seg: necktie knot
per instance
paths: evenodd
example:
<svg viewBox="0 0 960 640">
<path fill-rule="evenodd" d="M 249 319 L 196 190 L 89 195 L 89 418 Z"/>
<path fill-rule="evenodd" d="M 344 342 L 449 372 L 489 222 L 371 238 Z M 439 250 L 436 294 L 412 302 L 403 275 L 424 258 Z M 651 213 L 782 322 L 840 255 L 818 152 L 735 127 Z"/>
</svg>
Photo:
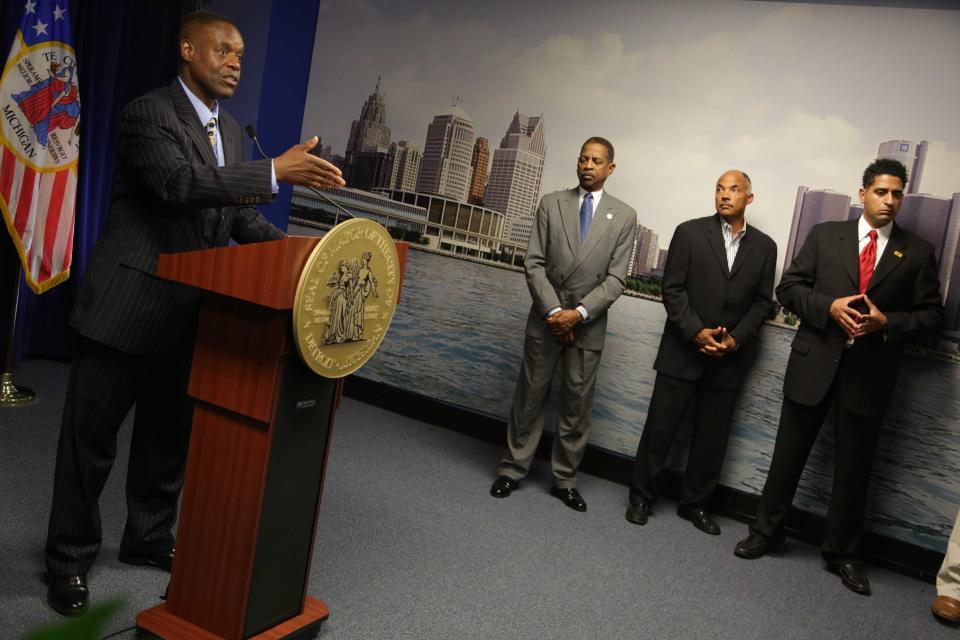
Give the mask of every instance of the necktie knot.
<svg viewBox="0 0 960 640">
<path fill-rule="evenodd" d="M 871 242 L 875 242 L 876 241 L 878 237 L 878 233 L 875 229 L 871 229 L 868 235 L 869 235 Z"/>
</svg>

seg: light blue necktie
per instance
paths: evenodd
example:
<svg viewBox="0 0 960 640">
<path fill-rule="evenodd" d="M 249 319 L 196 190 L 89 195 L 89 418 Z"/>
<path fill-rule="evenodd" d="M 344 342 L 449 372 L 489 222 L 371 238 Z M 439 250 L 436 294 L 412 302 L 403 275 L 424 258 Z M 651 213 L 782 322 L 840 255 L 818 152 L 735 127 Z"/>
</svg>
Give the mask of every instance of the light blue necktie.
<svg viewBox="0 0 960 640">
<path fill-rule="evenodd" d="M 593 211 L 592 202 L 593 200 L 592 193 L 588 192 L 585 195 L 579 211 L 580 223 L 580 241 L 582 243 L 586 235 L 592 220 L 592 215 Z"/>
</svg>

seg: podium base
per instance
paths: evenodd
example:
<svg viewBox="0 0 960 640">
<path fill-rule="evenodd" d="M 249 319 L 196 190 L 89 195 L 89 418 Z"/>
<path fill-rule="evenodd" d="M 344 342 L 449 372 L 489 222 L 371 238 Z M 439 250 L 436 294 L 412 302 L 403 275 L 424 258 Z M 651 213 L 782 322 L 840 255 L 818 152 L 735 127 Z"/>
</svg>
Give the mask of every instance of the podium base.
<svg viewBox="0 0 960 640">
<path fill-rule="evenodd" d="M 158 637 L 167 640 L 242 640 L 238 638 L 225 638 L 195 625 L 167 611 L 167 605 L 164 603 L 140 613 L 136 619 L 138 635 Z M 329 609 L 323 601 L 307 596 L 303 613 L 247 639 L 249 640 L 297 640 L 311 638 L 319 632 L 321 625 L 329 616 Z"/>
</svg>

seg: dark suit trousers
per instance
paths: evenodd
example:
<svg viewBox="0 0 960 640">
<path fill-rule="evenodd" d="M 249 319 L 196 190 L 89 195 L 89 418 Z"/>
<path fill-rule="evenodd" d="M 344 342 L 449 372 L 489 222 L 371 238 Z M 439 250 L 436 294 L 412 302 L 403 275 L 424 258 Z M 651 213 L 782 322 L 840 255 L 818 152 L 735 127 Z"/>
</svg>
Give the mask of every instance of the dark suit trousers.
<svg viewBox="0 0 960 640">
<path fill-rule="evenodd" d="M 691 402 L 695 402 L 695 426 L 681 492 L 681 505 L 705 505 L 717 485 L 728 441 L 737 389 L 717 388 L 713 383 L 713 376 L 708 373 L 696 381 L 688 381 L 658 372 L 646 420 L 632 469 L 630 494 L 651 502 L 657 498 L 657 482 L 677 434 L 683 414 Z"/>
<path fill-rule="evenodd" d="M 99 499 L 115 459 L 117 432 L 134 403 L 136 408 L 126 480 L 127 519 L 121 546 L 134 551 L 171 549 L 177 502 L 182 485 L 193 407 L 186 394 L 193 337 L 191 332 L 170 354 L 160 358 L 132 356 L 79 336 L 75 346 L 59 440 L 46 551 L 47 568 L 50 575 L 85 574 L 91 568 L 102 541 Z"/>
<path fill-rule="evenodd" d="M 815 406 L 804 406 L 784 397 L 771 466 L 758 507 L 757 520 L 750 530 L 765 536 L 781 535 L 785 518 L 794 498 L 803 469 L 833 400 L 836 398 L 834 472 L 832 491 L 822 546 L 823 555 L 831 561 L 855 557 L 861 540 L 871 468 L 883 416 L 862 416 L 842 407 L 840 386 L 844 377 L 839 369 L 834 382 L 823 400 Z"/>
</svg>

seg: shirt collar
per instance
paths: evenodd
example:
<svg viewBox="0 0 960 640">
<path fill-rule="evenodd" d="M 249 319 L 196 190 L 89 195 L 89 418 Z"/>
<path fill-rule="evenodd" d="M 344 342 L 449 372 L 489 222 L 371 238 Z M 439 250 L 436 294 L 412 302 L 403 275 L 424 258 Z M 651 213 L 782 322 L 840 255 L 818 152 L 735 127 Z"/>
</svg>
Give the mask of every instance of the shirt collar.
<svg viewBox="0 0 960 640">
<path fill-rule="evenodd" d="M 733 228 L 731 224 L 726 221 L 723 217 L 718 215 L 721 225 L 721 229 L 732 236 L 733 236 Z M 742 236 L 746 234 L 747 228 L 747 224 L 745 218 L 743 221 L 743 225 L 740 231 L 737 235 Z"/>
<path fill-rule="evenodd" d="M 214 102 L 214 106 L 212 110 L 199 98 L 192 92 L 184 82 L 182 77 L 178 76 L 178 79 L 187 96 L 194 108 L 203 127 L 206 128 L 207 124 L 211 118 L 218 118 L 219 109 L 219 105 L 217 101 Z"/>
<path fill-rule="evenodd" d="M 594 203 L 599 201 L 603 193 L 603 189 L 602 188 L 599 190 L 591 192 L 593 197 Z M 578 197 L 582 200 L 587 192 L 583 187 L 578 187 Z"/>
<path fill-rule="evenodd" d="M 869 233 L 869 231 L 873 229 L 866 220 L 864 215 L 861 215 L 858 222 L 858 239 L 864 239 Z M 892 233 L 893 223 L 891 222 L 882 227 L 875 229 L 878 235 L 878 239 L 888 241 Z"/>
</svg>

